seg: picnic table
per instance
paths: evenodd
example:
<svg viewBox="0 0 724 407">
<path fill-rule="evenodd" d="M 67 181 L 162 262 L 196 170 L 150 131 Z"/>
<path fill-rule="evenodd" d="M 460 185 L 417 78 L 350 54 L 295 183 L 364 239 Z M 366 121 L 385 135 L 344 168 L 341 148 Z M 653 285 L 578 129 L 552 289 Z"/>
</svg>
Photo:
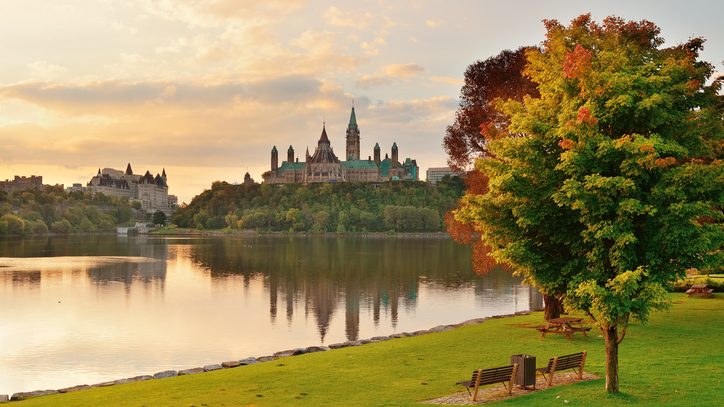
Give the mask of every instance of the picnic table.
<svg viewBox="0 0 724 407">
<path fill-rule="evenodd" d="M 561 317 L 548 320 L 545 326 L 537 328 L 541 333 L 544 338 L 547 333 L 554 333 L 566 335 L 567 339 L 571 339 L 572 335 L 577 332 L 582 332 L 586 337 L 588 331 L 592 328 L 588 327 L 584 327 L 582 323 L 584 318 L 568 317 Z"/>
<path fill-rule="evenodd" d="M 694 296 L 711 297 L 714 289 L 708 288 L 707 284 L 694 284 L 685 292 L 690 296 Z"/>
</svg>

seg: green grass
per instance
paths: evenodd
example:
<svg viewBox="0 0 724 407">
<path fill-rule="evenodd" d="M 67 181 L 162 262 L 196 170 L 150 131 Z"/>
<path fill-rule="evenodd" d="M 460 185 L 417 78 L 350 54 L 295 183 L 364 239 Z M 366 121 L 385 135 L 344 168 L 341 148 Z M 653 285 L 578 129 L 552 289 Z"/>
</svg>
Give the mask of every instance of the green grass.
<svg viewBox="0 0 724 407">
<path fill-rule="evenodd" d="M 499 366 L 508 363 L 511 354 L 522 353 L 535 354 L 541 366 L 549 357 L 584 350 L 589 352 L 585 371 L 603 376 L 605 363 L 603 339 L 592 329 L 588 337 L 578 336 L 571 340 L 554 334 L 543 338 L 531 327 L 542 322 L 542 313 L 535 313 L 527 316 L 489 320 L 479 325 L 462 327 L 451 331 L 393 340 L 357 347 L 285 358 L 255 365 L 188 376 L 134 383 L 37 398 L 12 404 L 20 406 L 94 406 L 98 405 L 139 406 L 333 406 L 406 406 L 462 390 L 453 383 L 466 378 L 474 368 Z M 604 390 L 604 379 L 558 387 L 498 403 L 522 406 L 581 406 L 644 405 L 711 406 L 724 405 L 724 388 L 721 381 L 724 374 L 724 297 L 719 293 L 712 299 L 690 298 L 681 294 L 672 294 L 674 305 L 671 311 L 656 313 L 648 324 L 632 326 L 620 349 L 620 372 L 621 394 L 609 397 Z"/>
</svg>

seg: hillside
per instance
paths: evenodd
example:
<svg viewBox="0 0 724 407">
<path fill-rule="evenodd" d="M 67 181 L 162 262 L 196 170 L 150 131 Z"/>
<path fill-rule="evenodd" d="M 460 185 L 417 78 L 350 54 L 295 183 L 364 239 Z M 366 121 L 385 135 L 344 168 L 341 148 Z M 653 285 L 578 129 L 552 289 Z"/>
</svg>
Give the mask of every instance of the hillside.
<svg viewBox="0 0 724 407">
<path fill-rule="evenodd" d="M 0 236 L 17 235 L 42 235 L 50 233 L 64 234 L 73 233 L 86 233 L 115 231 L 116 225 L 128 223 L 134 216 L 135 211 L 127 199 L 107 196 L 99 193 L 94 194 L 89 192 L 75 192 L 67 193 L 57 187 L 47 187 L 43 189 L 10 192 L 0 191 Z"/>
<path fill-rule="evenodd" d="M 178 226 L 201 229 L 251 229 L 263 231 L 361 232 L 434 232 L 443 230 L 442 216 L 455 205 L 463 190 L 463 183 L 456 178 L 446 179 L 433 186 L 423 182 L 361 183 L 326 183 L 303 185 L 284 184 L 280 185 L 259 184 L 233 185 L 223 182 L 215 182 L 211 188 L 196 196 L 188 206 L 177 211 L 171 220 Z"/>
</svg>

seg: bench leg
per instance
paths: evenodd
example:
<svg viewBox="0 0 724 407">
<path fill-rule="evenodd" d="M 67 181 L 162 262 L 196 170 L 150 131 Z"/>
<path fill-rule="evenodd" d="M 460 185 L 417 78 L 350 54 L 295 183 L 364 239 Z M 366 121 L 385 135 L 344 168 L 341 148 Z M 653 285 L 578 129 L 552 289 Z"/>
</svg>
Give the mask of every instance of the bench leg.
<svg viewBox="0 0 724 407">
<path fill-rule="evenodd" d="M 476 380 L 472 397 L 472 401 L 476 401 L 480 385 L 481 378 L 483 369 L 479 369 L 478 372 Z"/>
<path fill-rule="evenodd" d="M 582 356 L 581 363 L 579 369 L 578 375 L 578 379 L 581 380 L 583 379 L 583 375 L 586 358 L 587 353 L 584 351 Z"/>
<path fill-rule="evenodd" d="M 512 396 L 512 390 L 515 380 L 516 374 L 517 376 L 518 365 L 519 364 L 515 363 L 512 370 L 511 375 L 508 382 L 508 386 L 505 388 L 508 390 L 508 394 Z M 504 385 L 505 387 L 505 383 L 503 383 Z"/>
<path fill-rule="evenodd" d="M 557 365 L 557 361 L 558 357 L 555 357 L 552 365 L 550 370 L 547 382 L 547 386 L 550 387 L 552 386 L 553 380 L 554 375 L 556 370 Z"/>
</svg>

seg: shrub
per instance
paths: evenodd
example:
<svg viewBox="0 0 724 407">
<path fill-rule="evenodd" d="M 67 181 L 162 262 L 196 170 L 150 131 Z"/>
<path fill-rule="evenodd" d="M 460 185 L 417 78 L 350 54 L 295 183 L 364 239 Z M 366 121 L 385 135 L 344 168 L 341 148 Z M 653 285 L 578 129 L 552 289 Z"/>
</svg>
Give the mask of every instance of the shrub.
<svg viewBox="0 0 724 407">
<path fill-rule="evenodd" d="M 65 219 L 61 219 L 63 220 L 56 221 L 51 224 L 50 229 L 53 233 L 64 234 L 68 234 L 72 232 L 73 228 L 69 221 Z"/>
</svg>

